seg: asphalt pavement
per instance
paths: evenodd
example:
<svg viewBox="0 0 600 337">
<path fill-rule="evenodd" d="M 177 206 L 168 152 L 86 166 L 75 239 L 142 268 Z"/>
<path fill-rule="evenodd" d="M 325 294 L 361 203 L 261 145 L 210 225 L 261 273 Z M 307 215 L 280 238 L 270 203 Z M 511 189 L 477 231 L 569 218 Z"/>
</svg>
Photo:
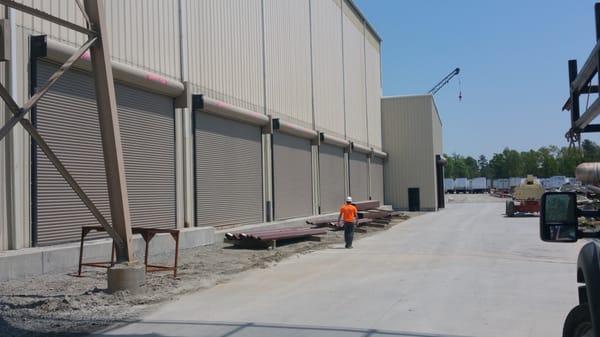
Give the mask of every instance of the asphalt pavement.
<svg viewBox="0 0 600 337">
<path fill-rule="evenodd" d="M 138 322 L 111 329 L 99 335 L 104 336 L 201 337 L 336 336 L 494 337 L 561 336 L 563 320 L 570 308 L 577 303 L 576 262 L 578 250 L 583 244 L 550 244 L 539 241 L 537 217 L 505 218 L 503 201 L 493 202 L 450 203 L 445 210 L 416 217 L 379 234 L 355 242 L 354 249 L 347 250 L 340 244 L 325 250 L 287 259 L 275 266 L 243 273 L 230 282 L 186 296 L 164 305 Z"/>
</svg>

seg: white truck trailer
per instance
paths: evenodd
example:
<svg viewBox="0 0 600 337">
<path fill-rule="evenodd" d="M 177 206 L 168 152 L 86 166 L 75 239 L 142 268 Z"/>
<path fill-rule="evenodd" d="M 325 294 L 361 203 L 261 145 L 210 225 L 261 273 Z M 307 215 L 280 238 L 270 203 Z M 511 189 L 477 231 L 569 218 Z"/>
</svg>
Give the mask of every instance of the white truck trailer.
<svg viewBox="0 0 600 337">
<path fill-rule="evenodd" d="M 445 193 L 454 193 L 454 179 L 450 178 L 445 178 L 444 181 L 444 187 Z"/>
<path fill-rule="evenodd" d="M 455 192 L 458 193 L 467 193 L 469 185 L 468 180 L 467 178 L 456 178 L 454 182 Z"/>
<path fill-rule="evenodd" d="M 487 179 L 484 177 L 476 177 L 478 178 L 473 178 L 471 182 L 471 192 L 474 193 L 484 193 L 487 189 Z"/>
</svg>

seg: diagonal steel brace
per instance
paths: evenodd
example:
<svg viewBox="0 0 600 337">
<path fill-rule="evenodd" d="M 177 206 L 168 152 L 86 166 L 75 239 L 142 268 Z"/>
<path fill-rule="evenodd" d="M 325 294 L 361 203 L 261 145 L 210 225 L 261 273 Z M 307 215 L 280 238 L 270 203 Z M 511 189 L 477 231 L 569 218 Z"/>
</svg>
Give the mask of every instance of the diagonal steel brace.
<svg viewBox="0 0 600 337">
<path fill-rule="evenodd" d="M 0 0 L 0 4 L 31 15 L 51 22 L 73 30 L 87 35 L 93 35 L 97 34 L 94 31 L 71 22 L 57 17 L 40 10 L 31 7 L 17 2 L 13 0 Z"/>
<path fill-rule="evenodd" d="M 21 109 L 19 107 L 5 87 L 0 84 L 0 96 L 6 103 L 13 116 L 5 126 L 0 131 L 0 140 L 5 136 L 16 123 L 20 123 L 33 139 L 69 185 L 82 201 L 97 220 L 111 237 L 119 248 L 124 248 L 124 243 L 122 239 L 98 209 L 91 199 L 87 195 L 45 141 L 29 120 L 23 118 L 26 113 L 31 109 L 56 82 L 85 52 L 97 39 L 97 37 L 92 37 L 74 54 L 68 59 L 58 71 L 54 73 L 44 86 L 32 97 L 27 102 Z"/>
<path fill-rule="evenodd" d="M 60 78 L 65 72 L 69 70 L 74 63 L 86 52 L 97 39 L 96 36 L 90 39 L 83 45 L 57 70 L 37 93 L 33 96 L 20 108 L 13 106 L 10 110 L 17 109 L 18 113 L 12 116 L 10 120 L 0 129 L 0 140 L 2 140 L 18 122 L 21 119 L 28 113 L 31 109 L 43 96 Z M 8 92 L 0 92 L 0 95 L 4 101 L 8 104 L 7 97 L 11 97 Z"/>
</svg>

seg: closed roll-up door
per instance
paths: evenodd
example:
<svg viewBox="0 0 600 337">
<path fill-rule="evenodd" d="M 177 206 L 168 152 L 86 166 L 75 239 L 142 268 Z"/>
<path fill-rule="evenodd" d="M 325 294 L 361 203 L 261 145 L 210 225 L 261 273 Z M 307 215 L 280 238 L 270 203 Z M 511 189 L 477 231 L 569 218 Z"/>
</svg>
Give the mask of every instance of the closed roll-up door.
<svg viewBox="0 0 600 337">
<path fill-rule="evenodd" d="M 311 215 L 312 213 L 312 179 L 311 144 L 310 140 L 300 138 L 281 133 L 277 133 L 273 135 L 273 143 L 274 205 L 275 219 L 278 220 Z"/>
<path fill-rule="evenodd" d="M 123 85 L 115 85 L 131 216 L 132 226 L 171 228 L 176 226 L 174 107 L 172 98 L 147 92 Z M 33 119 L 37 128 L 69 171 L 110 222 L 110 213 L 93 78 L 86 73 L 72 70 L 65 74 L 37 104 Z M 56 170 L 40 149 L 34 151 L 32 178 L 34 186 L 33 205 L 33 218 L 38 245 L 47 245 L 79 240 L 81 225 L 98 225 L 96 220 Z M 38 61 L 36 80 L 42 85 L 58 67 Z"/>
<path fill-rule="evenodd" d="M 367 155 L 361 153 L 355 152 L 350 154 L 349 159 L 350 192 L 352 198 L 356 201 L 361 201 L 368 200 L 368 162 Z"/>
<path fill-rule="evenodd" d="M 384 199 L 383 163 L 383 159 L 378 157 L 373 157 L 371 163 L 371 196 L 373 200 L 379 200 L 383 205 Z"/>
<path fill-rule="evenodd" d="M 319 148 L 320 200 L 321 213 L 328 213 L 337 211 L 344 202 L 345 195 L 344 152 L 342 148 L 327 144 L 322 144 Z"/>
<path fill-rule="evenodd" d="M 196 221 L 198 226 L 223 226 L 259 223 L 263 221 L 263 213 L 261 131 L 260 127 L 222 118 L 198 111 L 195 115 L 196 191 Z"/>
</svg>

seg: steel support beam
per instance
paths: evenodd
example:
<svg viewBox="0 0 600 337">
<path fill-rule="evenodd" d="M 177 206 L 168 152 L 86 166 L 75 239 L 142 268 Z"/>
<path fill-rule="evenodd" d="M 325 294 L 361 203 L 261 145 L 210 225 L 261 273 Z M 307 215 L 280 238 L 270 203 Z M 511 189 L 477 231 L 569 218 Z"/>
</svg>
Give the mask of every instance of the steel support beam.
<svg viewBox="0 0 600 337">
<path fill-rule="evenodd" d="M 117 262 L 134 262 L 132 243 L 132 232 L 125 172 L 120 130 L 110 55 L 109 45 L 102 39 L 108 36 L 105 20 L 104 2 L 97 0 L 84 0 L 84 6 L 89 18 L 92 29 L 98 33 L 99 37 L 98 41 L 91 47 L 90 52 L 94 76 L 99 119 L 108 189 L 113 228 L 123 240 L 124 245 L 117 250 Z M 90 34 L 90 38 L 95 35 Z"/>
</svg>

